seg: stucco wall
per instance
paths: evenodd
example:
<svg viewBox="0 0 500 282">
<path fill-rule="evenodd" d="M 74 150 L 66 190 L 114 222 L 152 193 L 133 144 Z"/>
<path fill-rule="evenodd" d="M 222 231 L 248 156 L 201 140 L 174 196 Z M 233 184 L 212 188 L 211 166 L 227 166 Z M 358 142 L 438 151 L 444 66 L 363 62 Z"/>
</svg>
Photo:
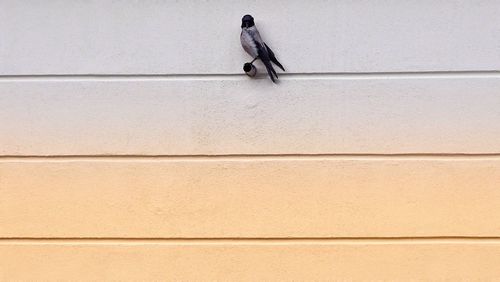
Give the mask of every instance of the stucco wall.
<svg viewBox="0 0 500 282">
<path fill-rule="evenodd" d="M 164 1 L 0 1 L 0 280 L 325 280 L 494 279 L 500 277 L 500 36 L 500 2 L 492 0 L 354 1 Z M 252 13 L 261 32 L 287 70 L 275 86 L 263 74 L 263 65 L 256 63 L 262 75 L 253 80 L 242 74 L 242 64 L 251 60 L 239 44 L 240 18 Z"/>
</svg>

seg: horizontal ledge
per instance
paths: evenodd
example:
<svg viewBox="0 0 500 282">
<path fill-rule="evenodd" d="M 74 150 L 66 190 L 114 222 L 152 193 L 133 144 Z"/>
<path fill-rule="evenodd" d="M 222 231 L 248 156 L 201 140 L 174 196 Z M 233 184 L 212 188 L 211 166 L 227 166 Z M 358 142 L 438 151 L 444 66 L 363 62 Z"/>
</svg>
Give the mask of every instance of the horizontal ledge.
<svg viewBox="0 0 500 282">
<path fill-rule="evenodd" d="M 433 71 L 411 72 L 360 72 L 358 73 L 352 72 L 304 73 L 279 73 L 280 79 L 290 80 L 321 79 L 380 79 L 401 78 L 405 79 L 412 78 L 418 79 L 425 78 L 487 78 L 496 77 L 500 78 L 500 70 L 475 70 L 473 71 Z M 123 80 L 138 80 L 142 81 L 147 80 L 246 80 L 249 78 L 243 73 L 221 74 L 219 74 L 54 74 L 32 75 L 0 75 L 0 81 L 33 80 Z M 262 79 L 268 78 L 264 73 L 260 73 L 257 78 Z"/>
<path fill-rule="evenodd" d="M 500 237 L 385 237 L 381 238 L 377 237 L 362 237 L 358 238 L 0 238 L 0 245 L 128 245 L 222 245 L 359 245 L 415 244 L 417 245 L 426 244 L 500 244 Z"/>
<path fill-rule="evenodd" d="M 295 160 L 342 160 L 346 159 L 353 160 L 393 160 L 397 159 L 412 160 L 483 160 L 500 159 L 500 153 L 476 154 L 427 154 L 424 153 L 420 154 L 261 154 L 239 154 L 217 155 L 49 155 L 45 156 L 39 155 L 10 155 L 0 156 L 0 162 L 16 162 L 20 161 L 24 162 L 51 161 L 122 161 L 126 160 L 141 161 L 167 161 L 171 160 L 186 161 L 203 161 L 207 160 L 224 161 L 241 161 L 254 160 L 258 161 Z"/>
</svg>

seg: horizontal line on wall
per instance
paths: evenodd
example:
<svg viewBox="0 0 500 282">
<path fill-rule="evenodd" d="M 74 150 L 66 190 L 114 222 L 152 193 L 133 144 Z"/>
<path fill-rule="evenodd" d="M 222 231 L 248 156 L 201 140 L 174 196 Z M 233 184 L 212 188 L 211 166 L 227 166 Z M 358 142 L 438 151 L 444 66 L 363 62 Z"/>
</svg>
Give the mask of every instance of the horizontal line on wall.
<svg viewBox="0 0 500 282">
<path fill-rule="evenodd" d="M 244 80 L 249 79 L 245 74 L 46 74 L 42 75 L 0 75 L 0 81 L 30 81 L 49 80 L 84 81 L 88 80 L 93 81 L 100 80 L 111 81 L 115 80 L 119 81 L 123 80 L 127 81 L 134 80 L 142 81 L 153 80 Z M 500 78 L 500 69 L 493 71 L 434 71 L 412 72 L 384 72 L 350 73 L 279 73 L 280 79 L 291 80 L 331 79 L 411 79 L 446 78 Z M 266 74 L 261 74 L 256 78 L 261 79 L 267 79 Z"/>
<path fill-rule="evenodd" d="M 218 161 L 249 161 L 253 160 L 257 161 L 296 160 L 306 161 L 325 160 L 393 160 L 401 159 L 406 160 L 487 160 L 497 159 L 500 160 L 500 153 L 493 153 L 491 154 L 277 154 L 255 155 L 238 154 L 230 155 L 65 155 L 49 156 L 27 155 L 20 155 L 16 156 L 10 155 L 0 156 L 0 162 L 9 162 L 13 161 L 18 162 L 27 162 L 68 161 L 142 161 L 205 161 L 209 160 Z"/>
<path fill-rule="evenodd" d="M 3 245 L 394 245 L 392 244 L 407 245 L 411 244 L 418 245 L 441 244 L 500 244 L 500 237 L 396 237 L 374 238 L 365 237 L 363 238 L 0 238 L 0 246 Z"/>
</svg>

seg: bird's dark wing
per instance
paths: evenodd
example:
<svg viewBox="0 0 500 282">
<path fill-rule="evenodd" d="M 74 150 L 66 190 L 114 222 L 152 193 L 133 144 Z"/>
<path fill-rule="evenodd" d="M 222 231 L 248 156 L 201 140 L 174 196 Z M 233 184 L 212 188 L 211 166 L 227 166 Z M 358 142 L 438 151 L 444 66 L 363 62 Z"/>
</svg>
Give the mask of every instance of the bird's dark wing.
<svg viewBox="0 0 500 282">
<path fill-rule="evenodd" d="M 268 49 L 262 40 L 260 36 L 260 34 L 256 28 L 254 27 L 255 28 L 250 28 L 246 30 L 250 34 L 257 49 L 258 56 L 265 66 L 267 70 L 269 76 L 274 83 L 276 82 L 274 77 L 278 78 L 278 76 L 271 63 L 270 53 L 269 55 Z"/>
<path fill-rule="evenodd" d="M 271 63 L 271 58 L 270 60 L 269 54 L 267 50 L 264 46 L 260 44 L 256 44 L 258 49 L 258 53 L 259 57 L 265 66 L 267 70 L 269 76 L 274 83 L 276 82 L 274 78 L 275 75 L 277 79 L 278 77 Z"/>
<path fill-rule="evenodd" d="M 285 71 L 284 67 L 281 64 L 277 59 L 274 54 L 272 50 L 270 49 L 268 45 L 264 43 L 265 46 L 268 52 L 269 56 L 269 57 L 271 61 L 272 62 L 284 71 Z"/>
</svg>

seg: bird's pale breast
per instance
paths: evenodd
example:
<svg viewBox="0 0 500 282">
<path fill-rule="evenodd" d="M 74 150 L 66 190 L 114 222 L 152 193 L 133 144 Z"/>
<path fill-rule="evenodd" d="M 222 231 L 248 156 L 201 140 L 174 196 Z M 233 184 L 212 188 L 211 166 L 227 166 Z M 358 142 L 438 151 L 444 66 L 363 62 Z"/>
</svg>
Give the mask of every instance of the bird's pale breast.
<svg viewBox="0 0 500 282">
<path fill-rule="evenodd" d="M 258 51 L 255 44 L 254 40 L 251 35 L 247 30 L 243 29 L 240 36 L 240 40 L 243 48 L 248 54 L 254 58 L 258 56 Z"/>
</svg>

